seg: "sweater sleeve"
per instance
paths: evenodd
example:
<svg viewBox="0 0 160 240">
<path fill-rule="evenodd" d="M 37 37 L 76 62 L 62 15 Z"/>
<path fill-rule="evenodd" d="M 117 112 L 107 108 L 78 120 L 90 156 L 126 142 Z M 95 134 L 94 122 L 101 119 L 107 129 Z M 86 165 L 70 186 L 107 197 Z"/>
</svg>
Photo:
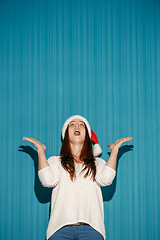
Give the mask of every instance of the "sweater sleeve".
<svg viewBox="0 0 160 240">
<path fill-rule="evenodd" d="M 59 172 L 58 170 L 60 161 L 59 157 L 55 156 L 50 157 L 48 160 L 47 159 L 49 166 L 46 167 L 38 171 L 38 175 L 41 183 L 44 187 L 49 187 L 47 188 L 55 187 L 59 182 Z"/>
<path fill-rule="evenodd" d="M 102 187 L 104 186 L 111 185 L 115 177 L 116 173 L 116 171 L 110 167 L 106 165 L 106 163 L 103 159 L 99 158 L 96 158 L 96 175 L 95 179 L 97 184 Z"/>
</svg>

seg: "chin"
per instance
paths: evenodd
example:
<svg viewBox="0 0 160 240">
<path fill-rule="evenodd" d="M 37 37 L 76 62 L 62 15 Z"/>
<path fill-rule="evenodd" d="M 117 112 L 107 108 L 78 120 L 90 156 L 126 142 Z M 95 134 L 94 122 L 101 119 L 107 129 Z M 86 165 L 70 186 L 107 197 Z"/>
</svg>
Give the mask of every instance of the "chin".
<svg viewBox="0 0 160 240">
<path fill-rule="evenodd" d="M 73 144 L 78 144 L 76 143 L 83 144 L 84 144 L 84 139 L 76 138 L 72 139 L 69 141 Z"/>
</svg>

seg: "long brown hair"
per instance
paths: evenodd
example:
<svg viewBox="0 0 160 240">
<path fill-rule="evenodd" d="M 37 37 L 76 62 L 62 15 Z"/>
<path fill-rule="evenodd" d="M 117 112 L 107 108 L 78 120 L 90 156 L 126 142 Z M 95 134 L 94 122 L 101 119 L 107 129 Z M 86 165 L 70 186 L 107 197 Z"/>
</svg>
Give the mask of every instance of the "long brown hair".
<svg viewBox="0 0 160 240">
<path fill-rule="evenodd" d="M 85 125 L 86 130 L 86 134 L 85 139 L 80 155 L 80 160 L 84 162 L 84 167 L 81 172 L 81 173 L 85 171 L 87 168 L 87 171 L 84 176 L 85 178 L 90 175 L 91 175 L 91 179 L 92 177 L 94 182 L 95 180 L 96 170 L 95 159 L 93 155 L 92 148 L 92 143 L 89 136 L 88 131 L 86 126 Z M 62 167 L 67 171 L 69 172 L 71 180 L 75 179 L 76 177 L 75 173 L 74 158 L 72 154 L 70 145 L 69 140 L 68 127 L 67 127 L 64 139 L 62 143 L 62 145 L 60 154 Z"/>
</svg>

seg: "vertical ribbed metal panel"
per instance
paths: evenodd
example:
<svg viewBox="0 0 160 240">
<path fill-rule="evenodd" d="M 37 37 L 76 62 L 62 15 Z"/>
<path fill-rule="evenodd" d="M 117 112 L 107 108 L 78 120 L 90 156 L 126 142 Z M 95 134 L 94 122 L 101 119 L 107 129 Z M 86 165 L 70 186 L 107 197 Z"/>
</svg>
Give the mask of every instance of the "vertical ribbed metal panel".
<svg viewBox="0 0 160 240">
<path fill-rule="evenodd" d="M 41 187 L 37 177 L 36 158 L 33 145 L 22 142 L 22 136 L 34 137 L 47 145 L 46 156 L 58 155 L 61 147 L 60 135 L 63 122 L 72 114 L 80 114 L 86 117 L 97 134 L 103 150 L 102 158 L 108 160 L 108 151 L 107 144 L 113 142 L 118 138 L 126 136 L 133 136 L 133 148 L 129 146 L 122 149 L 119 161 L 116 180 L 111 187 L 103 188 L 104 205 L 107 240 L 152 240 L 160 239 L 160 199 L 159 186 L 160 156 L 159 152 L 160 102 L 160 6 L 159 1 L 91 0 L 80 0 L 16 1 L 0 1 L 0 130 L 0 204 L 1 208 L 0 229 L 0 239 L 11 240 L 44 239 L 49 217 L 49 200 L 50 192 Z"/>
</svg>

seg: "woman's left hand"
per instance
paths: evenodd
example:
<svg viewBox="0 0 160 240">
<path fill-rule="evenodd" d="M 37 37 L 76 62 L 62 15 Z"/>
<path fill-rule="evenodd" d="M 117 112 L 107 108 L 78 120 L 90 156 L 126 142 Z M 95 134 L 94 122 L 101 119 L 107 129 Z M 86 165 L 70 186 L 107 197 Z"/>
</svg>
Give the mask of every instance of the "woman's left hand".
<svg viewBox="0 0 160 240">
<path fill-rule="evenodd" d="M 123 137 L 125 138 L 118 139 L 115 143 L 106 145 L 112 150 L 110 151 L 114 150 L 118 151 L 118 150 L 123 143 L 127 141 L 130 141 L 134 138 L 132 137 Z"/>
</svg>

